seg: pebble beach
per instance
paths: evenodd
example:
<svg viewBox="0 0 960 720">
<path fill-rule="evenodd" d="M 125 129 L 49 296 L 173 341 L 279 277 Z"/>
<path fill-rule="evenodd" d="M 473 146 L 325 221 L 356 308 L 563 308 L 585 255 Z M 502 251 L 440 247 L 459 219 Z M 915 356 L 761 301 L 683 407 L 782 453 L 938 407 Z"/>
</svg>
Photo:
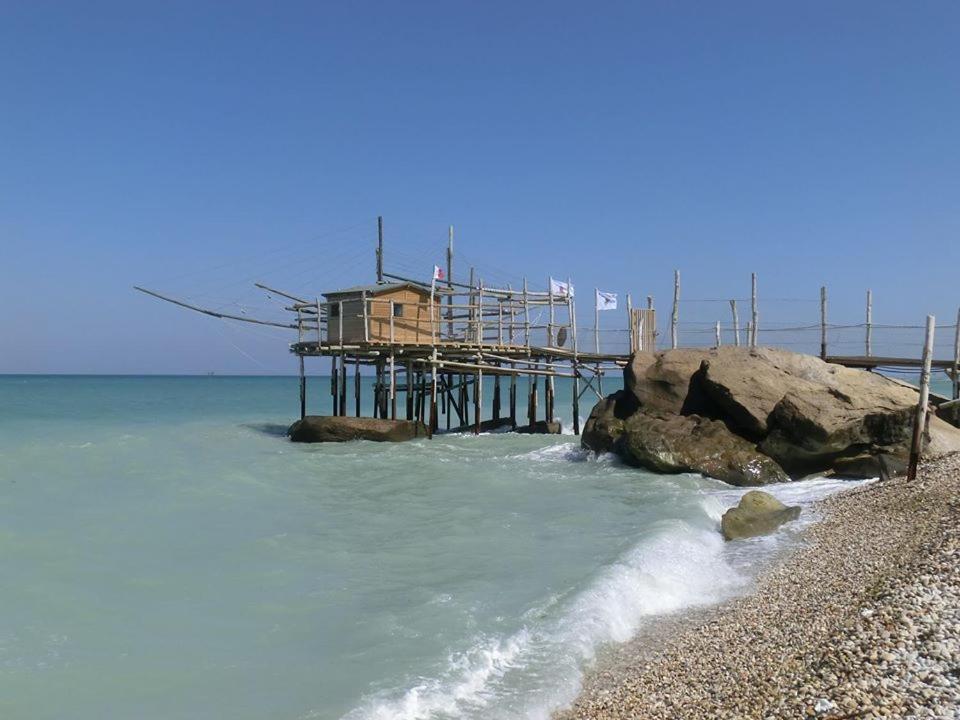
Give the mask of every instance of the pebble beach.
<svg viewBox="0 0 960 720">
<path fill-rule="evenodd" d="M 959 718 L 960 710 L 960 453 L 925 462 L 915 482 L 897 478 L 861 486 L 825 499 L 815 509 L 823 518 L 806 531 L 803 546 L 782 562 L 760 573 L 754 592 L 710 610 L 671 619 L 671 632 L 640 636 L 611 652 L 585 680 L 579 700 L 559 718 L 602 720 L 629 718 Z"/>
</svg>

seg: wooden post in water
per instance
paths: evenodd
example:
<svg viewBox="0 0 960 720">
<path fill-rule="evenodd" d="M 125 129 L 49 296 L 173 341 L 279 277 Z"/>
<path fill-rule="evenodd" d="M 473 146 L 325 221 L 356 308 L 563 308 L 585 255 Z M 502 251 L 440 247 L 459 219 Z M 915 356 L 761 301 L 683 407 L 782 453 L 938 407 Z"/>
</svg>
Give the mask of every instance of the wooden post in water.
<svg viewBox="0 0 960 720">
<path fill-rule="evenodd" d="M 475 414 L 474 421 L 474 434 L 479 435 L 481 427 L 482 405 L 482 386 L 483 376 L 482 369 L 478 369 L 476 374 L 474 398 L 474 410 Z"/>
<path fill-rule="evenodd" d="M 331 357 L 331 384 L 330 388 L 332 399 L 332 413 L 335 417 L 339 414 L 338 409 L 338 379 L 337 356 L 332 354 Z"/>
<path fill-rule="evenodd" d="M 915 480 L 920 456 L 922 452 L 923 438 L 928 410 L 929 388 L 935 329 L 935 319 L 934 315 L 927 315 L 925 341 L 922 359 L 919 396 L 914 422 L 907 476 L 907 480 Z"/>
<path fill-rule="evenodd" d="M 510 378 L 509 395 L 509 415 L 511 427 L 514 431 L 517 427 L 516 416 L 516 410 L 517 392 L 516 381 L 517 377 L 516 372 L 511 372 Z M 516 367 L 516 363 L 511 363 L 511 370 L 515 370 Z"/>
<path fill-rule="evenodd" d="M 492 416 L 495 421 L 499 421 L 501 412 L 501 381 L 500 374 L 495 374 L 493 380 L 493 389 L 492 412 Z"/>
<path fill-rule="evenodd" d="M 545 419 L 548 423 L 553 421 L 554 417 L 554 411 L 555 389 L 554 381 L 555 379 L 553 375 L 548 375 L 545 381 Z"/>
<path fill-rule="evenodd" d="M 306 415 L 306 383 L 304 361 L 303 355 L 298 355 L 299 363 L 299 385 L 300 407 L 300 419 L 303 420 Z"/>
<path fill-rule="evenodd" d="M 433 434 L 437 428 L 438 424 L 437 409 L 437 353 L 436 346 L 433 347 L 431 361 L 431 391 L 430 414 L 427 437 L 432 438 Z"/>
<path fill-rule="evenodd" d="M 529 349 L 530 345 L 530 320 L 528 298 L 528 288 L 526 277 L 523 278 L 522 293 L 522 297 L 524 309 L 524 346 Z"/>
<path fill-rule="evenodd" d="M 821 339 L 821 344 L 820 355 L 821 359 L 826 359 L 827 355 L 827 290 L 826 286 L 822 286 L 820 290 Z"/>
<path fill-rule="evenodd" d="M 390 385 L 390 403 L 391 407 L 390 418 L 395 421 L 397 417 L 396 379 L 396 372 L 394 351 L 392 347 L 391 348 L 389 361 Z"/>
<path fill-rule="evenodd" d="M 758 339 L 758 306 L 757 283 L 757 277 L 756 273 L 751 273 L 751 323 L 750 348 L 756 348 Z"/>
<path fill-rule="evenodd" d="M 733 327 L 734 345 L 738 347 L 740 346 L 740 332 L 738 312 L 737 307 L 737 303 L 735 299 L 730 299 L 730 304 L 732 315 Z"/>
<path fill-rule="evenodd" d="M 554 333 L 555 315 L 553 295 L 553 286 L 552 279 L 548 277 L 548 292 L 549 314 L 549 318 L 547 340 L 547 347 L 554 347 Z"/>
<path fill-rule="evenodd" d="M 358 356 L 355 360 L 354 387 L 355 393 L 355 417 L 361 417 L 361 384 L 360 361 Z"/>
<path fill-rule="evenodd" d="M 406 362 L 405 374 L 406 378 L 406 419 L 411 421 L 414 417 L 414 399 L 413 395 L 414 385 L 412 362 L 409 358 Z"/>
<path fill-rule="evenodd" d="M 679 270 L 675 270 L 673 303 L 671 319 L 671 348 L 676 349 L 678 346 L 678 331 L 679 309 L 680 287 L 680 275 Z"/>
<path fill-rule="evenodd" d="M 866 316 L 865 339 L 865 356 L 870 357 L 872 353 L 872 290 L 868 289 L 866 295 Z"/>
</svg>

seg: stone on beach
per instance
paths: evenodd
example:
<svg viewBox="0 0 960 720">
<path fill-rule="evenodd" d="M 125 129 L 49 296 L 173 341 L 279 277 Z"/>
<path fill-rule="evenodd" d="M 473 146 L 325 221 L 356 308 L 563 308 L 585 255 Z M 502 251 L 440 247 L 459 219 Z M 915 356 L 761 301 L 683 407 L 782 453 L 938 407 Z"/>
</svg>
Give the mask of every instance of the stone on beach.
<svg viewBox="0 0 960 720">
<path fill-rule="evenodd" d="M 786 506 L 767 492 L 753 490 L 746 493 L 737 506 L 726 511 L 721 519 L 721 530 L 726 540 L 731 540 L 769 534 L 785 523 L 799 518 L 801 509 L 797 506 Z"/>
<path fill-rule="evenodd" d="M 292 441 L 309 443 L 322 442 L 342 442 L 361 439 L 382 442 L 398 442 L 427 436 L 427 427 L 422 423 L 413 421 L 333 416 L 308 416 L 289 427 L 288 433 Z"/>
</svg>

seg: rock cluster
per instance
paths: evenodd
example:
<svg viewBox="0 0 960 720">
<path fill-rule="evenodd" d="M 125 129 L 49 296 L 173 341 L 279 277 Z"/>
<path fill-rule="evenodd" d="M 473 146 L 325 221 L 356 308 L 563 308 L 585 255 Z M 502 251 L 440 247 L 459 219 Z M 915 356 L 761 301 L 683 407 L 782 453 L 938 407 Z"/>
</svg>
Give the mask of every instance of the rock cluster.
<svg viewBox="0 0 960 720">
<path fill-rule="evenodd" d="M 758 485 L 829 472 L 848 477 L 871 477 L 894 474 L 904 468 L 908 456 L 917 391 L 874 373 L 829 364 L 815 357 L 769 348 L 726 347 L 715 349 L 682 349 L 634 355 L 625 370 L 625 388 L 598 402 L 584 428 L 583 445 L 590 450 L 616 452 L 629 462 L 661 472 L 698 472 L 739 485 Z M 928 455 L 960 450 L 960 431 L 932 416 L 927 441 Z"/>
<path fill-rule="evenodd" d="M 922 464 L 918 479 L 910 484 L 901 478 L 875 483 L 827 498 L 815 510 L 825 518 L 805 531 L 804 546 L 785 562 L 762 573 L 753 593 L 712 610 L 667 622 L 666 631 L 637 638 L 606 657 L 585 682 L 583 692 L 572 708 L 559 715 L 566 720 L 663 719 L 778 720 L 802 718 L 960 718 L 960 501 L 960 453 Z"/>
</svg>

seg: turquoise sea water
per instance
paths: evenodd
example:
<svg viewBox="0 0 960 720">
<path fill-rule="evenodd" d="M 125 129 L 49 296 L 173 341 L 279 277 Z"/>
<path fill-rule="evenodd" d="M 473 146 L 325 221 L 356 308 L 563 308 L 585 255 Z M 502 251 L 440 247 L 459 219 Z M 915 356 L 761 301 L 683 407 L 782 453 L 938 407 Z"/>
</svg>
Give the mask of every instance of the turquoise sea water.
<svg viewBox="0 0 960 720">
<path fill-rule="evenodd" d="M 711 602 L 745 590 L 758 563 L 795 538 L 796 527 L 771 538 L 725 545 L 717 532 L 719 516 L 743 491 L 697 476 L 655 476 L 582 452 L 573 436 L 455 435 L 401 444 L 293 445 L 282 434 L 298 408 L 296 378 L 0 376 L 0 608 L 0 717 L 95 719 L 518 718 L 545 717 L 574 698 L 584 669 L 602 644 L 625 640 L 657 615 Z M 773 487 L 784 500 L 805 504 L 843 485 L 833 480 Z M 325 413 L 327 380 L 311 383 L 311 412 Z M 557 409 L 568 413 L 569 388 L 560 387 Z"/>
</svg>

